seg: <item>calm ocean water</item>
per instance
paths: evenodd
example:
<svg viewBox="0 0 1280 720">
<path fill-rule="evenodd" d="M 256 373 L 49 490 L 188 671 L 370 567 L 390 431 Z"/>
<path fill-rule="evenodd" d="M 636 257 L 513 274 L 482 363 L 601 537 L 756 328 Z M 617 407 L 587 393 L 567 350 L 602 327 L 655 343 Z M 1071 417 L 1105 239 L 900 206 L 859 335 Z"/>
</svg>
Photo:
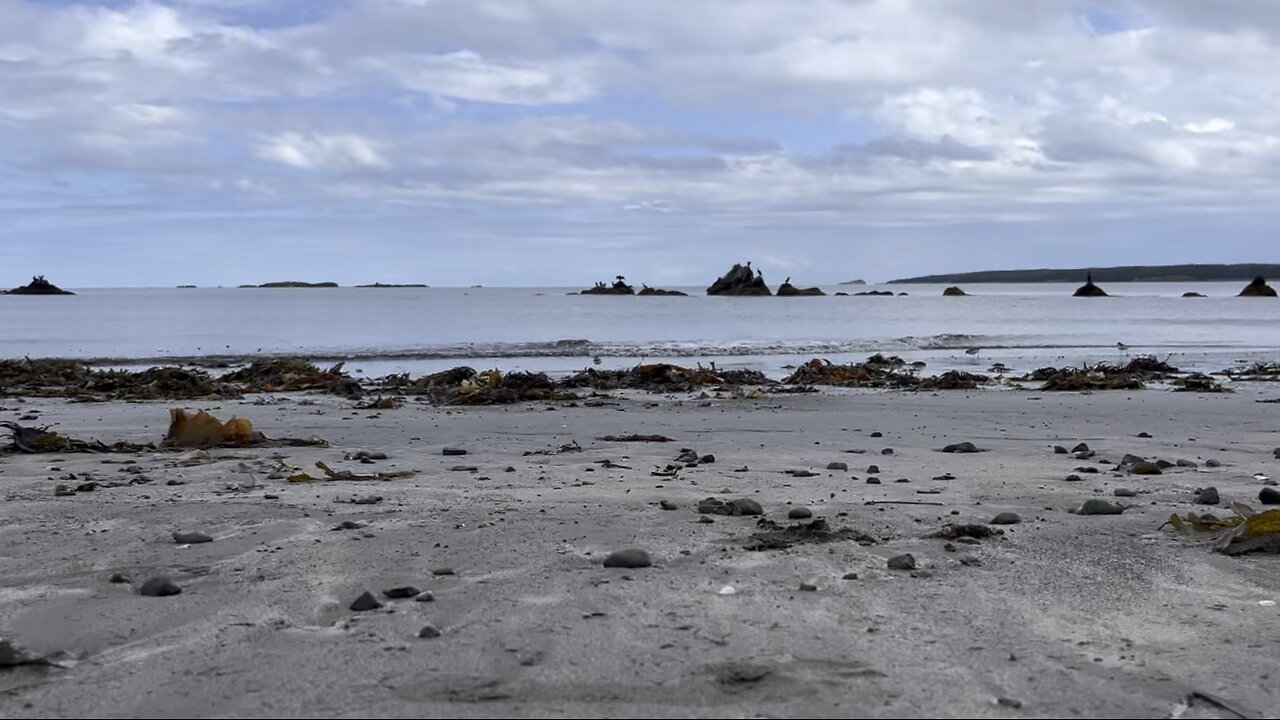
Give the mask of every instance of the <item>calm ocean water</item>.
<svg viewBox="0 0 1280 720">
<path fill-rule="evenodd" d="M 702 288 L 687 288 L 692 297 L 624 297 L 567 295 L 567 288 L 227 289 L 82 289 L 73 297 L 0 296 L 0 357 L 60 357 L 107 360 L 116 365 L 145 365 L 169 358 L 260 355 L 291 355 L 348 360 L 348 367 L 371 375 L 402 371 L 425 372 L 459 364 L 565 372 L 582 368 L 598 355 L 605 367 L 629 366 L 639 360 L 714 361 L 720 366 L 755 367 L 779 375 L 785 366 L 817 356 L 839 361 L 860 359 L 873 352 L 888 352 L 928 362 L 931 372 L 951 368 L 981 369 L 998 360 L 1017 370 L 1052 364 L 1124 359 L 1117 341 L 1132 346 L 1128 352 L 1172 355 L 1176 365 L 1217 370 L 1241 360 L 1280 360 L 1280 300 L 1234 297 L 1243 283 L 1108 283 L 1112 299 L 1069 298 L 1074 284 L 969 285 L 970 298 L 941 297 L 942 286 L 825 286 L 826 292 L 884 289 L 910 293 L 909 297 L 719 298 L 702 296 Z M 1200 300 L 1179 297 L 1189 289 L 1209 296 Z M 962 352 L 973 345 L 984 349 L 975 358 Z"/>
</svg>

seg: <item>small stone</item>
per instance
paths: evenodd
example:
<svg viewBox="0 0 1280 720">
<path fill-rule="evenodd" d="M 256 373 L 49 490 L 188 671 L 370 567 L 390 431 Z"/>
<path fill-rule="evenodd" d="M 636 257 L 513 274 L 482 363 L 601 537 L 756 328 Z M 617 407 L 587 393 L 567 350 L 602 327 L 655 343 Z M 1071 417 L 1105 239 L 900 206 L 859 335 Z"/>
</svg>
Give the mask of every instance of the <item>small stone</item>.
<svg viewBox="0 0 1280 720">
<path fill-rule="evenodd" d="M 433 602 L 435 599 L 434 594 L 430 591 L 425 591 L 420 593 L 414 597 L 414 600 L 418 602 Z"/>
<path fill-rule="evenodd" d="M 899 478 L 894 482 L 899 483 L 908 483 L 911 481 L 907 478 Z"/>
<path fill-rule="evenodd" d="M 1118 497 L 1134 497 L 1138 494 L 1135 490 L 1128 488 L 1120 487 L 1114 489 L 1113 494 Z"/>
<path fill-rule="evenodd" d="M 455 570 L 451 567 L 440 567 L 434 569 L 431 571 L 434 576 L 452 576 L 456 575 Z"/>
<path fill-rule="evenodd" d="M 512 472 L 516 472 L 516 468 L 513 466 L 507 466 L 504 471 L 509 473 Z"/>
<path fill-rule="evenodd" d="M 1089 446 L 1085 443 L 1081 442 L 1074 447 L 1071 452 L 1073 453 L 1086 452 L 1090 452 Z"/>
<path fill-rule="evenodd" d="M 812 512 L 810 509 L 802 507 L 792 508 L 788 513 L 788 519 L 806 519 L 812 517 Z"/>
<path fill-rule="evenodd" d="M 882 455 L 892 455 L 895 453 L 894 452 L 893 448 L 884 448 L 881 452 Z"/>
<path fill-rule="evenodd" d="M 706 515 L 700 515 L 698 522 L 704 524 L 712 524 L 715 522 L 714 519 Z"/>
<path fill-rule="evenodd" d="M 678 505 L 667 500 L 663 500 L 659 503 L 662 510 L 667 511 L 673 511 L 678 509 Z"/>
<path fill-rule="evenodd" d="M 945 446 L 942 451 L 946 453 L 976 453 L 981 451 L 971 442 L 962 442 Z"/>
<path fill-rule="evenodd" d="M 1095 467 L 1091 466 L 1079 466 L 1073 469 L 1078 473 L 1091 474 L 1099 474 L 1099 469 Z"/>
<path fill-rule="evenodd" d="M 1137 437 L 1140 438 L 1149 439 L 1153 437 L 1150 433 L 1143 431 L 1145 432 L 1142 432 L 1138 433 Z"/>
<path fill-rule="evenodd" d="M 870 437 L 875 438 L 879 438 L 883 437 L 883 433 L 878 431 L 877 431 L 870 433 Z"/>
<path fill-rule="evenodd" d="M 206 534 L 198 532 L 173 532 L 172 537 L 175 543 L 180 544 L 196 544 L 212 542 L 213 538 Z"/>
<path fill-rule="evenodd" d="M 330 530 L 334 531 L 351 530 L 363 528 L 365 526 L 360 523 L 347 520 L 348 521 L 343 521 Z"/>
<path fill-rule="evenodd" d="M 711 464 L 716 462 L 716 457 L 712 454 L 706 454 L 701 456 L 698 460 L 699 464 Z"/>
<path fill-rule="evenodd" d="M 460 456 L 465 455 L 469 452 L 464 449 L 452 447 L 447 447 L 443 449 L 443 455 L 448 456 Z"/>
<path fill-rule="evenodd" d="M 1280 447 L 1278 447 L 1274 449 L 1273 454 L 1276 459 L 1280 459 Z"/>
<path fill-rule="evenodd" d="M 1022 708 L 1023 705 L 1022 701 L 1013 698 L 1005 697 L 999 697 L 997 700 L 997 705 L 1014 708 Z"/>
<path fill-rule="evenodd" d="M 1260 490 L 1258 497 L 1259 502 L 1265 505 L 1275 505 L 1280 504 L 1280 491 L 1272 487 L 1265 487 Z"/>
<path fill-rule="evenodd" d="M 913 555 L 909 553 L 888 558 L 887 565 L 889 569 L 900 570 L 915 570 L 917 567 L 917 562 Z"/>
<path fill-rule="evenodd" d="M 1123 457 L 1120 463 L 1122 465 L 1135 465 L 1146 461 L 1144 457 L 1126 453 Z"/>
<path fill-rule="evenodd" d="M 818 589 L 816 585 L 809 583 L 800 583 L 798 590 L 806 592 L 814 592 Z"/>
<path fill-rule="evenodd" d="M 737 516 L 750 516 L 763 515 L 763 509 L 757 501 L 749 498 L 742 498 L 734 500 L 728 504 L 732 515 Z"/>
<path fill-rule="evenodd" d="M 350 604 L 349 609 L 353 611 L 361 612 L 375 610 L 384 606 L 374 597 L 372 593 L 365 591 L 354 601 Z"/>
<path fill-rule="evenodd" d="M 1208 487 L 1197 490 L 1195 498 L 1195 502 L 1199 504 L 1212 505 L 1217 505 L 1220 501 L 1219 491 L 1214 487 Z"/>
<path fill-rule="evenodd" d="M 1068 454 L 1068 450 L 1063 446 L 1057 444 L 1054 448 L 1054 454 Z"/>
<path fill-rule="evenodd" d="M 877 477 L 873 476 L 866 477 L 866 484 L 881 484 L 881 480 Z"/>
<path fill-rule="evenodd" d="M 1007 525 L 1018 524 L 1022 522 L 1021 518 L 1018 514 L 1011 512 L 1003 512 L 996 515 L 990 522 L 990 524 L 997 525 Z"/>
<path fill-rule="evenodd" d="M 866 472 L 870 474 L 878 474 L 881 472 L 880 468 L 876 465 L 873 464 L 868 466 Z"/>
<path fill-rule="evenodd" d="M 1078 514 L 1083 515 L 1116 515 L 1121 514 L 1124 510 L 1123 506 L 1116 505 L 1107 501 L 1095 498 L 1086 500 L 1079 509 Z"/>
<path fill-rule="evenodd" d="M 1209 459 L 1205 461 L 1205 466 L 1214 468 L 1222 466 L 1222 464 L 1219 460 L 1215 459 Z"/>
<path fill-rule="evenodd" d="M 59 484 L 55 486 L 54 493 L 55 496 L 72 496 L 76 494 L 76 490 L 64 484 Z"/>
<path fill-rule="evenodd" d="M 1083 480 L 1078 474 L 1069 474 L 1065 479 L 1065 481 L 1070 482 L 1079 482 Z"/>
<path fill-rule="evenodd" d="M 421 592 L 418 588 L 411 586 L 396 587 L 383 591 L 383 595 L 389 599 L 405 599 L 418 596 Z"/>
<path fill-rule="evenodd" d="M 1175 463 L 1177 467 L 1192 468 L 1197 468 L 1199 465 L 1195 462 L 1190 460 L 1184 459 L 1178 459 Z"/>
<path fill-rule="evenodd" d="M 844 574 L 841 579 L 844 580 L 857 580 L 859 575 L 855 572 L 850 572 Z"/>
<path fill-rule="evenodd" d="M 455 465 L 449 468 L 450 471 L 459 472 L 470 472 L 474 473 L 479 471 L 477 466 L 463 465 Z"/>
<path fill-rule="evenodd" d="M 848 466 L 846 462 L 838 461 L 834 461 L 829 463 L 825 468 L 829 470 L 844 471 L 848 471 Z"/>
<path fill-rule="evenodd" d="M 642 549 L 631 548 L 610 553 L 605 559 L 603 563 L 604 567 L 633 568 L 643 568 L 652 566 L 652 562 L 648 553 Z"/>
<path fill-rule="evenodd" d="M 1169 461 L 1164 459 L 1158 459 L 1155 463 L 1161 470 L 1176 466 L 1175 463 Z"/>
<path fill-rule="evenodd" d="M 441 631 L 431 624 L 426 624 L 417 632 L 417 637 L 425 639 L 437 638 L 441 636 Z"/>
<path fill-rule="evenodd" d="M 34 656 L 31 652 L 7 639 L 0 639 L 0 668 L 7 668 L 25 665 L 37 664 L 41 662 L 40 658 Z"/>
<path fill-rule="evenodd" d="M 792 476 L 801 478 L 814 477 L 819 474 L 806 469 L 801 469 L 799 470 L 795 470 L 789 471 Z"/>
<path fill-rule="evenodd" d="M 139 589 L 139 594 L 144 596 L 163 597 L 177 595 L 183 591 L 174 582 L 167 577 L 163 576 L 157 576 L 146 581 Z"/>
<path fill-rule="evenodd" d="M 981 559 L 975 556 L 970 555 L 966 555 L 959 558 L 959 562 L 964 565 L 972 567 L 981 566 L 983 563 Z"/>
<path fill-rule="evenodd" d="M 130 579 L 126 576 L 120 573 L 115 573 L 110 577 L 109 582 L 118 584 L 123 583 L 129 583 Z"/>
<path fill-rule="evenodd" d="M 1154 463 L 1145 461 L 1140 461 L 1133 464 L 1130 469 L 1131 474 L 1144 475 L 1158 475 L 1163 474 L 1161 468 Z"/>
</svg>

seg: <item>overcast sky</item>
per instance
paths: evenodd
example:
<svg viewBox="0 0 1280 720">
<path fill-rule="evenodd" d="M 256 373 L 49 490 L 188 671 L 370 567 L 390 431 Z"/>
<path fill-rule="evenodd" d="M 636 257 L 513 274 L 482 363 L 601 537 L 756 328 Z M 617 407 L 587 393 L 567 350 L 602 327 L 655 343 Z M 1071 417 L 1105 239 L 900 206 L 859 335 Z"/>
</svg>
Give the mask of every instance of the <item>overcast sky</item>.
<svg viewBox="0 0 1280 720">
<path fill-rule="evenodd" d="M 0 285 L 13 286 L 37 271 L 66 286 L 225 284 L 291 279 L 434 284 L 583 285 L 621 273 L 652 285 L 707 284 L 735 261 L 753 260 L 769 279 L 816 283 L 980 269 L 1180 262 L 1280 262 L 1280 10 L 1274 0 L 1161 0 L 1097 2 L 1006 0 L 173 0 L 92 2 L 0 0 Z"/>
</svg>

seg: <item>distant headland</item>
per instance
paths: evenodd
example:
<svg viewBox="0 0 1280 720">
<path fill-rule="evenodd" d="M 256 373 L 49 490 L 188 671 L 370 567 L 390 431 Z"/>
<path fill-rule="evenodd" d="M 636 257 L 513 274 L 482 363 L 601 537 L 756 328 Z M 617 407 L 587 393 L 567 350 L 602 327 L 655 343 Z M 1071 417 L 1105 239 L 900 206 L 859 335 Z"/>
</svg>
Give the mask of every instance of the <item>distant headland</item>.
<svg viewBox="0 0 1280 720">
<path fill-rule="evenodd" d="M 1096 282 L 1181 282 L 1204 281 L 1236 281 L 1258 276 L 1280 276 L 1280 264 L 1186 264 L 1153 266 L 1123 266 L 1100 268 L 1004 270 L 932 275 L 891 280 L 889 284 L 945 284 L 949 285 L 989 283 L 1074 283 L 1090 273 Z"/>
</svg>

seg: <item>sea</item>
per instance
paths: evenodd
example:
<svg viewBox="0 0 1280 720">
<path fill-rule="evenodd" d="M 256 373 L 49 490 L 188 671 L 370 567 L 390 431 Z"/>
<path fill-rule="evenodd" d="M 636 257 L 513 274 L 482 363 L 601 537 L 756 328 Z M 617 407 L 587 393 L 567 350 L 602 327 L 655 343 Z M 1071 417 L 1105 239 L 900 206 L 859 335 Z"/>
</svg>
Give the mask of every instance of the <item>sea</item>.
<svg viewBox="0 0 1280 720">
<path fill-rule="evenodd" d="M 641 362 L 712 363 L 721 368 L 755 368 L 775 378 L 813 357 L 851 363 L 878 352 L 927 363 L 927 373 L 956 369 L 983 371 L 999 362 L 1015 373 L 1040 367 L 1123 361 L 1135 355 L 1153 355 L 1189 370 L 1216 371 L 1242 363 L 1280 360 L 1280 299 L 1235 297 L 1245 283 L 1189 283 L 1107 283 L 1110 298 L 1072 298 L 1073 284 L 983 284 L 966 286 L 969 297 L 943 297 L 943 285 L 826 285 L 824 297 L 707 297 L 704 288 L 682 288 L 690 297 L 578 296 L 573 288 L 82 288 L 73 296 L 0 296 L 0 358 L 75 358 L 104 366 L 135 368 L 174 363 L 216 364 L 270 356 L 302 356 L 321 364 L 345 362 L 347 370 L 368 377 L 405 372 L 417 375 L 459 365 L 565 374 L 590 366 L 621 369 Z M 908 295 L 856 296 L 868 290 L 887 290 Z M 1208 297 L 1183 298 L 1191 290 Z"/>
</svg>

